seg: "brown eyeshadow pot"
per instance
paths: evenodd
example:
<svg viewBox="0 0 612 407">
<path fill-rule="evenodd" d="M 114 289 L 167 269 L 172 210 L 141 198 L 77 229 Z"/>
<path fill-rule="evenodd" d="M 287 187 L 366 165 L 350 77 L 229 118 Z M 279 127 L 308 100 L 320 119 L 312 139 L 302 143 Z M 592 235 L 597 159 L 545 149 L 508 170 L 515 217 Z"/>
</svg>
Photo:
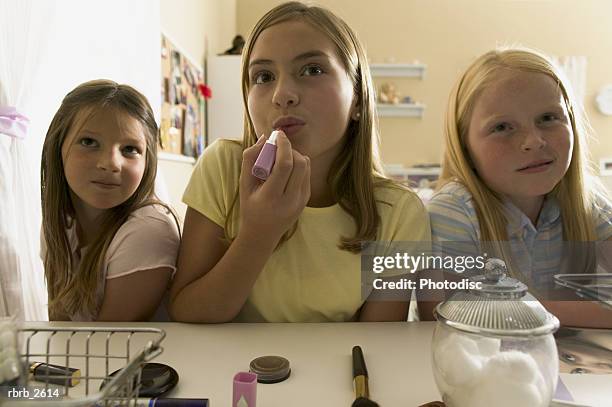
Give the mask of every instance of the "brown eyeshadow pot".
<svg viewBox="0 0 612 407">
<path fill-rule="evenodd" d="M 286 358 L 279 356 L 262 356 L 252 360 L 250 363 L 250 371 L 256 374 L 258 383 L 267 384 L 282 382 L 287 379 L 291 374 L 290 363 Z"/>
</svg>

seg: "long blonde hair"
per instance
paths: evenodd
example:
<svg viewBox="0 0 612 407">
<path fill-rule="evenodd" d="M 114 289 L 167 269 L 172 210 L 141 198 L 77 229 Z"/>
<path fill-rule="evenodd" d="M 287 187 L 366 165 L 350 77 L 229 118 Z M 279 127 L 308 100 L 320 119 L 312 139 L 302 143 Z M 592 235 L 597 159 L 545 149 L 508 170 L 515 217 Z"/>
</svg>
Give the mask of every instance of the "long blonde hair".
<svg viewBox="0 0 612 407">
<path fill-rule="evenodd" d="M 374 90 L 365 51 L 352 29 L 341 19 L 326 9 L 297 2 L 287 2 L 272 9 L 257 22 L 245 44 L 242 57 L 242 91 L 245 110 L 242 146 L 246 149 L 256 143 L 257 137 L 249 113 L 247 100 L 250 87 L 248 68 L 249 61 L 254 45 L 262 32 L 273 25 L 288 21 L 302 21 L 321 31 L 335 44 L 340 58 L 353 84 L 358 103 L 359 121 L 350 120 L 345 137 L 345 145 L 332 166 L 328 175 L 328 182 L 331 187 L 334 199 L 354 220 L 356 224 L 355 236 L 342 236 L 339 245 L 340 249 L 359 253 L 363 242 L 376 239 L 380 221 L 374 191 L 380 185 L 402 188 L 400 185 L 384 177 L 382 166 L 379 156 L 379 134 L 375 111 Z M 226 236 L 229 240 L 228 231 L 238 204 L 238 193 L 237 191 L 225 224 Z M 281 243 L 291 237 L 298 224 L 283 236 Z"/>
<path fill-rule="evenodd" d="M 97 294 L 105 254 L 116 232 L 134 210 L 146 205 L 157 204 L 164 206 L 177 220 L 173 210 L 155 198 L 154 188 L 157 166 L 157 145 L 158 129 L 151 106 L 143 95 L 131 87 L 108 80 L 94 80 L 79 85 L 64 98 L 48 129 L 42 150 L 41 173 L 42 221 L 46 249 L 44 261 L 49 299 L 50 319 L 62 314 L 71 315 L 84 310 L 92 315 L 97 315 Z M 141 182 L 132 196 L 123 203 L 106 211 L 101 224 L 101 232 L 91 244 L 76 272 L 73 271 L 72 254 L 66 231 L 76 222 L 74 207 L 70 195 L 70 189 L 63 170 L 62 146 L 67 136 L 76 130 L 77 120 L 82 114 L 90 115 L 97 109 L 112 108 L 124 113 L 141 123 L 146 140 L 145 167 Z"/>
<path fill-rule="evenodd" d="M 545 74 L 556 82 L 566 105 L 573 133 L 573 150 L 569 167 L 562 179 L 549 194 L 559 201 L 563 225 L 563 236 L 566 241 L 592 241 L 596 239 L 593 208 L 599 199 L 607 200 L 606 195 L 591 167 L 586 142 L 591 133 L 591 129 L 581 105 L 575 96 L 565 76 L 560 69 L 545 55 L 530 49 L 514 47 L 490 51 L 481 56 L 468 67 L 455 86 L 450 95 L 445 123 L 445 140 L 446 150 L 444 155 L 442 172 L 438 188 L 451 181 L 457 181 L 464 185 L 472 195 L 480 227 L 480 236 L 482 242 L 499 242 L 508 240 L 506 225 L 507 221 L 500 196 L 490 189 L 474 171 L 466 145 L 469 123 L 476 101 L 484 89 L 494 81 L 500 69 L 506 69 Z"/>
</svg>

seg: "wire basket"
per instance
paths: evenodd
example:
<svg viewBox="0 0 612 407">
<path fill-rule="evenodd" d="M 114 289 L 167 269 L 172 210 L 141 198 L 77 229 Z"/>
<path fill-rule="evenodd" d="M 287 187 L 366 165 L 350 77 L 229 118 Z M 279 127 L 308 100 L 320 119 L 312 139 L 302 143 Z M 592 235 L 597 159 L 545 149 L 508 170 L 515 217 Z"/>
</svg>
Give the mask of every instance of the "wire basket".
<svg viewBox="0 0 612 407">
<path fill-rule="evenodd" d="M 155 328 L 97 328 L 90 327 L 68 328 L 40 328 L 24 327 L 19 329 L 24 367 L 29 368 L 35 361 L 78 369 L 80 374 L 68 370 L 50 374 L 44 366 L 38 367 L 35 377 L 27 373 L 19 386 L 15 386 L 12 393 L 4 392 L 0 399 L 1 407 L 104 406 L 136 406 L 140 388 L 140 377 L 144 364 L 162 353 L 163 349 L 160 345 L 166 334 L 164 330 Z"/>
</svg>

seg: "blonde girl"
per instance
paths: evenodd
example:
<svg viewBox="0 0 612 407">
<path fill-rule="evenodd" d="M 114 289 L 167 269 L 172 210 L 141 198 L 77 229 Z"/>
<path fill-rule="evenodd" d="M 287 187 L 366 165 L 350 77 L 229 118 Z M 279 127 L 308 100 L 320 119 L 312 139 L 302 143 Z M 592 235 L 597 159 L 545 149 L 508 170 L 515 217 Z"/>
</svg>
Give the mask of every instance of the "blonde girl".
<svg viewBox="0 0 612 407">
<path fill-rule="evenodd" d="M 587 263 L 575 260 L 589 250 L 588 242 L 609 240 L 612 236 L 612 210 L 606 195 L 590 169 L 586 141 L 589 131 L 587 120 L 568 83 L 559 69 L 543 54 L 527 49 L 511 48 L 487 52 L 476 60 L 461 77 L 450 96 L 445 128 L 445 153 L 442 173 L 438 190 L 428 205 L 434 242 L 445 244 L 450 248 L 454 244 L 472 244 L 475 252 L 481 250 L 484 243 L 509 264 L 511 273 L 523 280 L 541 296 L 548 308 L 560 317 L 562 323 L 574 325 L 593 325 L 610 324 L 612 314 L 589 302 L 550 302 L 544 293 L 554 287 L 553 275 L 561 272 L 563 254 L 573 263 L 570 272 L 592 271 Z M 567 247 L 575 249 L 567 256 Z"/>
<path fill-rule="evenodd" d="M 41 188 L 43 223 L 43 257 L 48 290 L 50 319 L 130 321 L 164 318 L 162 300 L 174 271 L 179 243 L 178 225 L 169 215 L 169 208 L 155 199 L 154 190 L 157 162 L 156 154 L 158 130 L 151 107 L 144 96 L 131 87 L 106 80 L 96 80 L 80 84 L 66 96 L 50 124 L 43 147 L 41 169 Z"/>
<path fill-rule="evenodd" d="M 426 212 L 415 194 L 383 177 L 377 151 L 378 134 L 374 110 L 373 90 L 365 53 L 354 33 L 342 20 L 327 10 L 294 2 L 280 5 L 263 16 L 255 26 L 243 50 L 242 83 L 245 110 L 243 143 L 220 140 L 208 148 L 199 161 L 183 198 L 188 207 L 176 278 L 172 290 L 172 315 L 176 320 L 193 322 L 260 321 L 278 322 L 406 320 L 407 302 L 366 301 L 361 295 L 360 255 L 362 244 L 370 241 L 429 240 L 429 226 Z M 276 162 L 267 181 L 261 182 L 250 173 L 254 162 L 273 129 L 283 130 L 277 141 Z"/>
</svg>

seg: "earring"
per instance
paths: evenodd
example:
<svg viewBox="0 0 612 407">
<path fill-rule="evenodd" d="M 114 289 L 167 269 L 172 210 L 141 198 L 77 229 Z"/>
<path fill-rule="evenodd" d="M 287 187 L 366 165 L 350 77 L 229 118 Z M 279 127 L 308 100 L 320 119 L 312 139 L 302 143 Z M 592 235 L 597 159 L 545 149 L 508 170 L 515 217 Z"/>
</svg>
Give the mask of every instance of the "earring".
<svg viewBox="0 0 612 407">
<path fill-rule="evenodd" d="M 361 112 L 356 112 L 354 116 L 354 120 L 359 120 L 361 116 Z"/>
</svg>

